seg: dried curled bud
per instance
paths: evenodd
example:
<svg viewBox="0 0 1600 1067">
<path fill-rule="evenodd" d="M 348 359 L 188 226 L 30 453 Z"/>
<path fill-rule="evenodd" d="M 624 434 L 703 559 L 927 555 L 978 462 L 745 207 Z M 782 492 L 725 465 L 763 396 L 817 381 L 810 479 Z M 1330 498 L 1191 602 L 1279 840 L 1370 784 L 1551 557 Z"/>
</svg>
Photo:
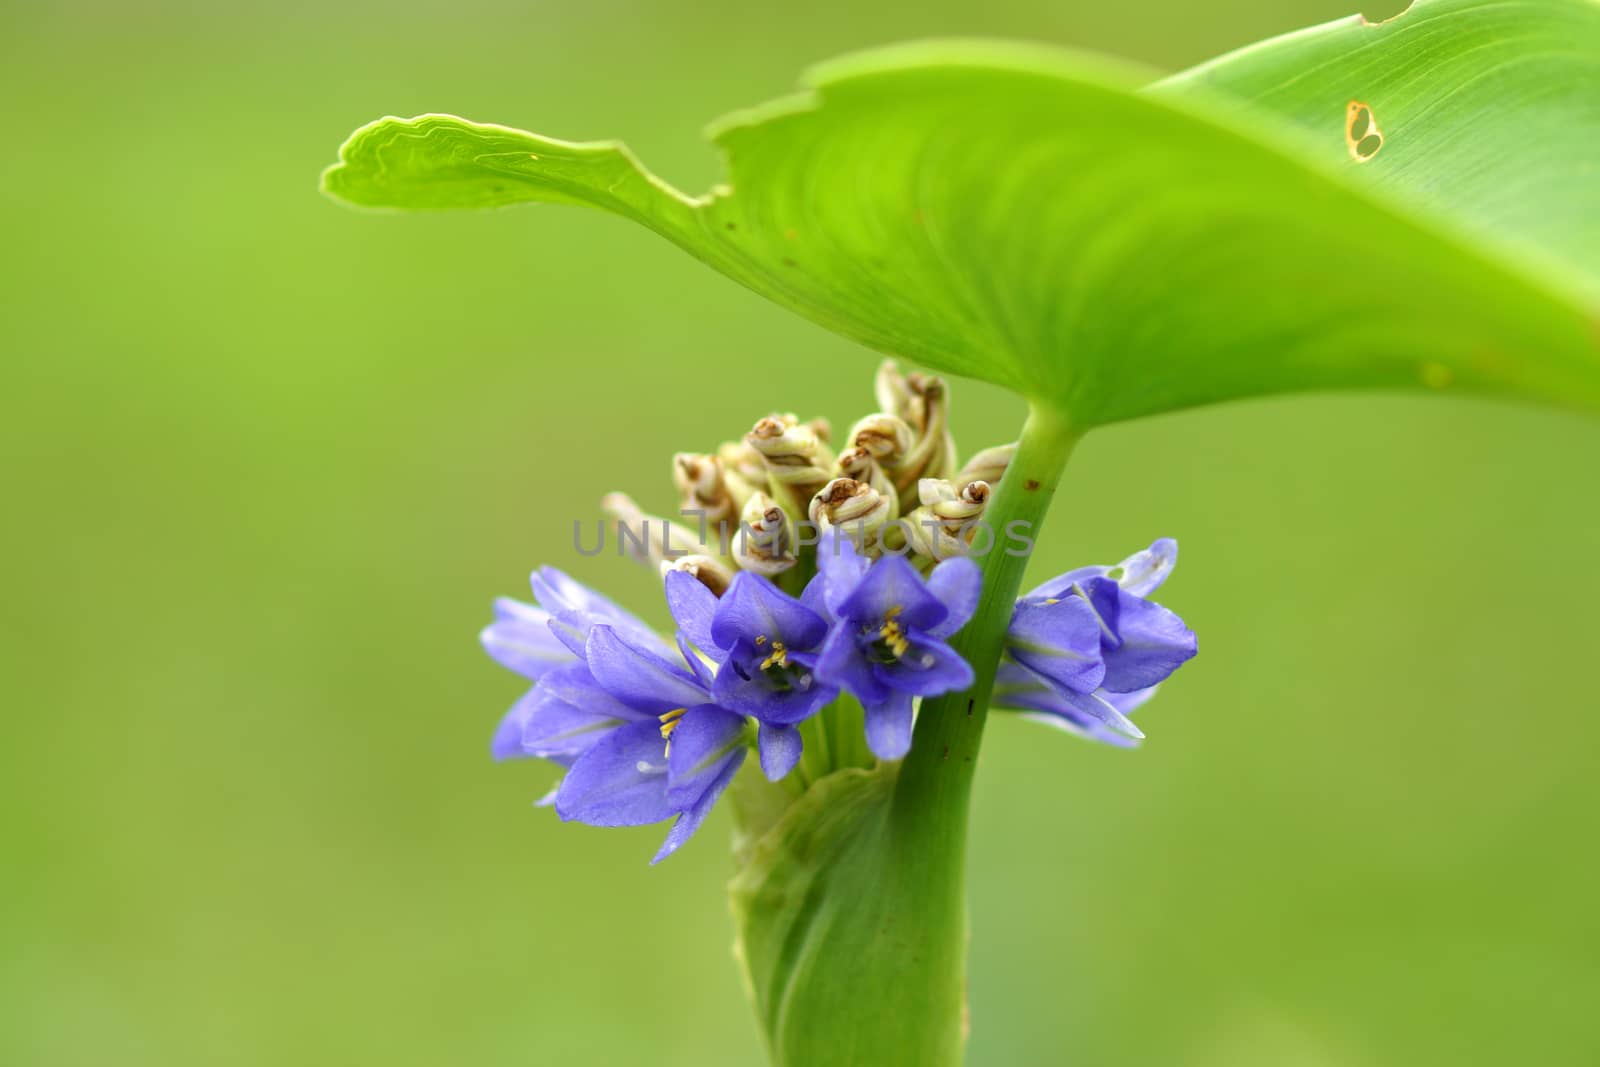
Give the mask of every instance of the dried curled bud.
<svg viewBox="0 0 1600 1067">
<path fill-rule="evenodd" d="M 811 501 L 809 513 L 820 534 L 836 527 L 852 541 L 859 552 L 871 556 L 880 555 L 879 536 L 886 523 L 893 518 L 894 497 L 881 493 L 868 483 L 848 478 L 838 478 L 828 483 Z"/>
<path fill-rule="evenodd" d="M 980 521 L 992 494 L 988 483 L 980 480 L 968 483 L 959 490 L 947 480 L 924 479 L 919 482 L 918 490 L 922 505 L 906 517 L 907 535 L 914 550 L 937 561 L 968 553 L 981 529 Z"/>
<path fill-rule="evenodd" d="M 716 555 L 719 551 L 714 538 L 707 540 L 698 532 L 680 524 L 646 513 L 626 494 L 614 491 L 601 499 L 601 511 L 617 524 L 618 549 L 639 561 L 655 567 L 688 554 Z"/>
<path fill-rule="evenodd" d="M 889 469 L 895 469 L 902 465 L 915 443 L 916 433 L 910 425 L 897 415 L 882 413 L 876 413 L 857 420 L 850 432 L 851 446 L 867 451 L 876 462 Z"/>
<path fill-rule="evenodd" d="M 975 481 L 985 481 L 992 487 L 1000 481 L 1015 455 L 1017 446 L 1014 442 L 985 449 L 971 457 L 951 481 L 957 486 L 963 486 Z"/>
<path fill-rule="evenodd" d="M 734 576 L 734 570 L 721 560 L 710 556 L 694 554 L 684 556 L 672 561 L 664 561 L 659 565 L 663 577 L 675 570 L 690 574 L 708 588 L 714 595 L 719 597 L 726 591 Z"/>
<path fill-rule="evenodd" d="M 917 482 L 923 478 L 943 478 L 955 468 L 955 446 L 948 429 L 948 390 L 943 378 L 916 373 L 902 374 L 894 360 L 886 360 L 879 369 L 875 384 L 878 401 L 884 412 L 900 419 L 913 430 L 913 442 L 896 464 L 885 463 L 899 492 L 901 511 L 911 509 L 917 502 Z"/>
<path fill-rule="evenodd" d="M 759 452 L 744 439 L 734 442 L 725 442 L 719 446 L 717 456 L 723 468 L 723 478 L 735 505 L 736 514 L 740 513 L 752 494 L 765 489 L 767 478 L 765 464 Z"/>
<path fill-rule="evenodd" d="M 761 455 L 773 497 L 797 518 L 805 515 L 811 497 L 830 480 L 833 457 L 812 426 L 799 424 L 795 416 L 775 416 L 760 419 L 746 436 L 746 441 Z"/>
<path fill-rule="evenodd" d="M 886 471 L 866 447 L 853 446 L 840 453 L 836 463 L 836 469 L 840 477 L 866 483 L 889 500 L 892 506 L 889 518 L 898 517 L 898 493 Z"/>
<path fill-rule="evenodd" d="M 732 540 L 733 556 L 739 567 L 771 578 L 791 568 L 796 564 L 795 541 L 788 514 L 766 493 L 755 492 L 747 502 L 742 512 L 740 528 Z"/>
<path fill-rule="evenodd" d="M 725 523 L 731 528 L 738 518 L 739 510 L 725 479 L 721 460 L 717 456 L 693 453 L 677 453 L 673 460 L 673 477 L 680 494 L 682 511 L 698 513 L 701 520 L 714 529 Z"/>
</svg>

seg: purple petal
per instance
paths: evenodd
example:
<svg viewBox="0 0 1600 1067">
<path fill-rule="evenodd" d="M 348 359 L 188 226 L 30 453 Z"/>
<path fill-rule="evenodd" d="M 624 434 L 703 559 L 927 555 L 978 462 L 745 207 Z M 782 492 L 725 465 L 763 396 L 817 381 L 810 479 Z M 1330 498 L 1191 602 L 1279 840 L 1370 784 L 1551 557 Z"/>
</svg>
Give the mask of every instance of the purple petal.
<svg viewBox="0 0 1600 1067">
<path fill-rule="evenodd" d="M 608 701 L 569 703 L 541 686 L 529 694 L 531 709 L 522 729 L 521 747 L 530 754 L 546 758 L 577 758 L 602 739 L 609 731 L 639 720 L 636 714 L 617 715 L 609 713 Z"/>
<path fill-rule="evenodd" d="M 934 696 L 967 688 L 972 684 L 974 676 L 970 665 L 948 644 L 913 633 L 909 640 L 906 652 L 895 662 L 887 664 L 874 664 L 874 672 L 885 685 L 898 691 L 919 696 Z"/>
<path fill-rule="evenodd" d="M 694 677 L 701 687 L 709 690 L 713 683 L 715 676 L 713 668 L 687 640 L 683 634 L 679 633 L 677 637 L 677 643 L 680 653 L 690 669 Z"/>
<path fill-rule="evenodd" d="M 1056 599 L 1070 595 L 1074 587 L 1095 578 L 1103 577 L 1113 569 L 1107 566 L 1086 566 L 1063 573 L 1047 580 L 1027 593 L 1022 600 L 1033 600 Z"/>
<path fill-rule="evenodd" d="M 1102 628 L 1099 618 L 1085 599 L 1074 594 L 1061 599 L 1047 600 L 1025 599 L 1017 603 L 1006 637 L 1007 649 L 1016 660 L 1033 671 L 1065 687 L 1080 692 L 1091 692 L 1102 684 L 1106 671 L 1102 650 Z"/>
<path fill-rule="evenodd" d="M 932 637 L 945 638 L 960 630 L 971 618 L 977 607 L 982 585 L 982 571 L 974 561 L 965 557 L 955 557 L 942 562 L 935 567 L 927 579 L 927 587 L 950 611 L 945 620 L 927 631 Z"/>
<path fill-rule="evenodd" d="M 560 784 L 555 805 L 559 817 L 598 826 L 632 826 L 662 821 L 679 810 L 667 801 L 667 767 L 658 724 L 644 720 L 614 730 L 575 761 Z"/>
<path fill-rule="evenodd" d="M 683 571 L 669 571 L 665 577 L 665 593 L 669 609 L 680 633 L 693 645 L 709 655 L 715 656 L 718 650 L 711 637 L 711 621 L 719 603 L 716 596 L 698 579 Z"/>
<path fill-rule="evenodd" d="M 854 541 L 836 529 L 831 529 L 823 534 L 818 544 L 816 556 L 819 576 L 823 581 L 821 589 L 829 614 L 836 617 L 840 615 L 840 607 L 870 570 L 872 560 L 856 552 Z"/>
<path fill-rule="evenodd" d="M 827 592 L 828 584 L 825 576 L 818 572 L 807 584 L 801 595 L 801 603 L 811 610 L 829 626 L 835 622 L 835 618 L 829 605 Z"/>
<path fill-rule="evenodd" d="M 904 557 L 887 556 L 875 562 L 853 591 L 839 606 L 837 614 L 842 618 L 864 623 L 880 621 L 892 615 L 905 627 L 926 631 L 943 623 L 949 614 L 949 609 L 927 586 L 918 572 Z"/>
<path fill-rule="evenodd" d="M 741 637 L 747 640 L 766 639 L 762 643 L 780 641 L 795 649 L 811 649 L 821 642 L 827 631 L 827 623 L 799 600 L 784 593 L 764 577 L 750 572 L 737 573 L 728 590 L 717 603 L 710 629 L 712 638 L 720 649 L 730 649 Z"/>
<path fill-rule="evenodd" d="M 879 759 L 894 760 L 902 758 L 911 748 L 913 719 L 912 697 L 905 692 L 893 693 L 885 702 L 864 705 L 865 732 L 869 748 Z"/>
<path fill-rule="evenodd" d="M 1129 716 L 1155 696 L 1160 687 L 1155 685 L 1145 688 L 1123 693 L 1101 691 L 1097 693 L 1125 716 Z"/>
<path fill-rule="evenodd" d="M 686 809 L 694 804 L 702 792 L 711 785 L 727 761 L 741 762 L 746 750 L 744 717 L 710 704 L 703 704 L 686 710 L 670 735 L 670 743 L 667 747 L 668 787 L 667 799 L 676 809 Z"/>
<path fill-rule="evenodd" d="M 687 671 L 649 652 L 633 647 L 607 625 L 594 627 L 587 644 L 587 661 L 591 673 L 604 689 L 617 699 L 633 708 L 655 715 L 671 710 L 705 703 L 708 693 Z"/>
<path fill-rule="evenodd" d="M 564 665 L 552 671 L 541 680 L 536 691 L 559 699 L 567 703 L 581 707 L 595 714 L 630 720 L 654 720 L 653 714 L 622 703 L 609 693 L 592 675 L 586 663 L 579 661 Z"/>
<path fill-rule="evenodd" d="M 1112 730 L 1093 718 L 1062 713 L 1026 712 L 1021 717 L 1027 720 L 1047 725 L 1089 740 L 1129 749 L 1139 747 L 1139 741 Z"/>
<path fill-rule="evenodd" d="M 522 742 L 523 732 L 536 700 L 538 690 L 531 690 L 515 703 L 503 717 L 497 727 L 491 742 L 491 757 L 497 761 L 534 755 L 523 748 Z"/>
<path fill-rule="evenodd" d="M 889 698 L 890 691 L 874 674 L 871 664 L 858 645 L 853 624 L 846 622 L 836 626 L 824 642 L 815 669 L 815 676 L 824 684 L 849 690 L 864 704 L 881 703 Z"/>
<path fill-rule="evenodd" d="M 785 777 L 798 762 L 802 755 L 803 745 L 799 730 L 792 726 L 773 726 L 763 723 L 759 727 L 758 744 L 761 768 L 768 779 L 775 782 Z"/>
<path fill-rule="evenodd" d="M 1150 687 L 1163 681 L 1197 652 L 1197 638 L 1176 614 L 1158 604 L 1127 593 L 1121 593 L 1116 630 L 1117 646 L 1106 649 L 1103 687 L 1114 692 L 1129 692 Z"/>
<path fill-rule="evenodd" d="M 1175 567 L 1179 548 L 1175 539 L 1163 538 L 1154 542 L 1149 548 L 1136 553 L 1124 560 L 1112 571 L 1117 573 L 1117 581 L 1126 592 L 1142 597 L 1147 597 L 1163 583 Z"/>
<path fill-rule="evenodd" d="M 630 640 L 663 655 L 670 655 L 668 647 L 653 630 L 636 617 L 600 594 L 582 585 L 555 568 L 546 566 L 533 574 L 530 581 L 540 606 L 551 613 L 550 627 L 555 636 L 578 656 L 584 656 L 587 638 L 595 625 L 606 624 L 628 636 Z"/>
<path fill-rule="evenodd" d="M 1092 721 L 1135 738 L 1143 738 L 1143 734 L 1108 697 L 1111 695 L 1101 691 L 1088 695 L 1054 687 L 1042 687 L 1033 691 L 1011 693 L 1005 698 L 1007 707 L 1061 716 L 1075 722 Z"/>
<path fill-rule="evenodd" d="M 714 805 L 739 769 L 739 761 L 726 764 L 718 776 L 691 807 L 682 813 L 669 832 L 661 847 L 651 861 L 652 865 L 660 862 L 676 851 L 694 835 L 706 819 Z"/>
<path fill-rule="evenodd" d="M 500 664 L 530 679 L 537 680 L 553 667 L 573 661 L 573 655 L 549 628 L 549 612 L 508 598 L 498 598 L 495 602 L 496 620 L 481 632 L 480 639 L 487 653 Z"/>
</svg>

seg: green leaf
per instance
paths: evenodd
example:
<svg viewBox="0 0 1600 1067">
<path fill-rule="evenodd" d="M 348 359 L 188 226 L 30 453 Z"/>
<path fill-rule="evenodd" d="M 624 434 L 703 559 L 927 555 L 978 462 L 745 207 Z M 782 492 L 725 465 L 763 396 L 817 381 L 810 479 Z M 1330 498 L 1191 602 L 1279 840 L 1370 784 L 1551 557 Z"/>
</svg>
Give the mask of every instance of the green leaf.
<svg viewBox="0 0 1600 1067">
<path fill-rule="evenodd" d="M 1600 5 L 1591 0 L 1532 3 L 1486 3 L 1475 0 L 1422 3 L 1404 14 L 1374 25 L 1358 15 L 1249 47 L 1175 76 L 1154 87 L 1157 93 L 1223 92 L 1293 125 L 1304 137 L 1302 153 L 1328 166 L 1351 170 L 1371 187 L 1409 203 L 1418 211 L 1447 216 L 1483 237 L 1518 246 L 1523 255 L 1549 257 L 1551 268 L 1600 280 Z M 1352 101 L 1366 105 L 1382 133 L 1381 147 L 1369 166 L 1351 167 L 1343 127 Z"/>
<path fill-rule="evenodd" d="M 620 144 L 566 142 L 443 116 L 381 120 L 355 133 L 324 178 L 328 193 L 358 205 L 411 209 L 487 207 L 534 201 L 589 204 L 640 222 L 754 290 L 866 345 L 941 369 L 997 382 L 1064 410 L 1079 427 L 1240 396 L 1304 389 L 1419 386 L 1526 396 L 1563 404 L 1600 408 L 1600 313 L 1593 273 L 1600 198 L 1594 163 L 1599 137 L 1600 6 L 1588 0 L 1433 0 L 1378 28 L 1345 22 L 1256 47 L 1144 93 L 1132 71 L 1063 52 L 994 43 L 933 42 L 874 51 L 816 69 L 804 93 L 722 121 L 712 136 L 727 154 L 729 185 L 689 198 L 647 173 Z M 1344 109 L 1351 99 L 1371 102 L 1387 141 L 1366 164 L 1346 152 Z"/>
</svg>

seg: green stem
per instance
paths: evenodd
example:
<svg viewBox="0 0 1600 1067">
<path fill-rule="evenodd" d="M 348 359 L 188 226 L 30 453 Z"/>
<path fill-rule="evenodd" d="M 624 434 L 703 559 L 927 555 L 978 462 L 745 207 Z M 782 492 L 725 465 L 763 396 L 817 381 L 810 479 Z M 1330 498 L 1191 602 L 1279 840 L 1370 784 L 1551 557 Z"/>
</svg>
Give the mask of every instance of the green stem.
<svg viewBox="0 0 1600 1067">
<path fill-rule="evenodd" d="M 951 642 L 974 669 L 975 681 L 970 689 L 923 702 L 911 750 L 901 769 L 895 797 L 896 808 L 922 826 L 929 827 L 952 848 L 964 841 L 967 798 L 985 723 L 989 699 L 1004 640 L 1029 555 L 1007 539 L 1013 529 L 1034 540 L 1077 438 L 1061 414 L 1046 407 L 1033 407 L 1025 423 L 1016 454 L 983 517 L 995 534 L 994 548 L 983 560 L 984 588 L 974 617 Z"/>
</svg>

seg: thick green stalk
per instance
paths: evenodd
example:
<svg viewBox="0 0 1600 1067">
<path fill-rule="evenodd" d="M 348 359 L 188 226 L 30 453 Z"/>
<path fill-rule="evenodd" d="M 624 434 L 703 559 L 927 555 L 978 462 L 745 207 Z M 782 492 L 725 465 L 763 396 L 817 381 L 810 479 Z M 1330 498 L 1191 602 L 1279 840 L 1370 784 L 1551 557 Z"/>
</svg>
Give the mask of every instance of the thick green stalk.
<svg viewBox="0 0 1600 1067">
<path fill-rule="evenodd" d="M 754 843 L 731 887 L 740 955 L 763 1034 L 779 1067 L 959 1067 L 964 1046 L 966 953 L 965 846 L 968 798 L 990 692 L 1027 554 L 1007 555 L 1007 528 L 1034 537 L 1076 437 L 1053 410 L 1035 409 L 1027 420 L 1017 454 L 986 514 L 997 535 L 996 549 L 983 558 L 984 587 L 976 615 L 953 642 L 975 669 L 973 687 L 923 704 L 911 753 L 902 763 L 839 771 L 815 783 Z"/>
<path fill-rule="evenodd" d="M 994 549 L 983 559 L 984 589 L 975 616 L 951 643 L 975 669 L 975 683 L 970 689 L 923 702 L 911 752 L 904 761 L 895 793 L 895 808 L 914 827 L 937 823 L 940 840 L 958 843 L 964 835 L 967 799 L 1003 642 L 1031 549 L 1077 437 L 1060 414 L 1050 408 L 1034 407 L 1025 423 L 1015 456 L 983 517 L 995 534 Z M 1031 540 L 1025 545 L 1013 544 L 1008 536 L 1013 531 Z"/>
</svg>

